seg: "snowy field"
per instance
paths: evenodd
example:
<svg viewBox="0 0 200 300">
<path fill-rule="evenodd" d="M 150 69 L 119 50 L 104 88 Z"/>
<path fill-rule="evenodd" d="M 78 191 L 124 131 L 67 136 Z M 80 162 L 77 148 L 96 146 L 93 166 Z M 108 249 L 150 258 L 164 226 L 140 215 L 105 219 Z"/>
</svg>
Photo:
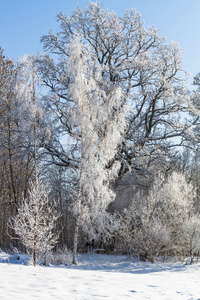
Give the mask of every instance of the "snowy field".
<svg viewBox="0 0 200 300">
<path fill-rule="evenodd" d="M 88 300 L 93 299 L 117 299 L 121 300 L 126 299 L 149 299 L 156 300 L 163 299 L 167 300 L 190 299 L 200 300 L 200 265 L 196 264 L 191 266 L 179 263 L 157 263 L 153 264 L 130 260 L 122 256 L 110 256 L 94 254 L 86 254 L 79 257 L 79 266 L 54 266 L 46 267 L 40 266 L 34 267 L 28 264 L 28 257 L 22 256 L 19 260 L 4 253 L 0 253 L 0 299 L 5 300 L 23 300 L 37 299 L 48 300 L 52 299 L 57 300 L 61 299 L 65 300 L 82 299 Z"/>
</svg>

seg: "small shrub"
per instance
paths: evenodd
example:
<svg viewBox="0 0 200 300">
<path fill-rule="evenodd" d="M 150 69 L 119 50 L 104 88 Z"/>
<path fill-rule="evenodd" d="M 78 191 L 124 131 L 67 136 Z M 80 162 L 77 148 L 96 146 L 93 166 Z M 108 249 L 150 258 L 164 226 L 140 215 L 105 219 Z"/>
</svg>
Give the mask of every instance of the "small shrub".
<svg viewBox="0 0 200 300">
<path fill-rule="evenodd" d="M 46 263 L 47 265 L 52 264 L 58 265 L 61 264 L 70 265 L 72 262 L 72 255 L 71 251 L 69 251 L 67 247 L 66 247 L 58 249 L 56 252 L 50 251 L 48 252 L 46 256 Z"/>
</svg>

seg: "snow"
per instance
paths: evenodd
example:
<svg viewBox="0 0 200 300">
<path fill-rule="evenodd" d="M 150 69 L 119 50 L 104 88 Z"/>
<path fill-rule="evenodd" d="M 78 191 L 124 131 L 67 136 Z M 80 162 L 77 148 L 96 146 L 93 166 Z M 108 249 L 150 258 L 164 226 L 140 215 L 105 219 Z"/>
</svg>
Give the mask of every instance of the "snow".
<svg viewBox="0 0 200 300">
<path fill-rule="evenodd" d="M 44 300 L 57 299 L 55 300 L 67 299 L 71 300 L 76 299 L 83 299 L 88 300 L 93 299 L 97 300 L 104 299 L 135 299 L 150 299 L 157 300 L 161 299 L 170 300 L 175 299 L 196 300 L 200 299 L 200 264 L 189 265 L 179 263 L 181 262 L 157 263 L 152 264 L 150 263 L 137 261 L 133 259 L 128 260 L 125 256 L 111 256 L 96 254 L 85 254 L 79 257 L 79 265 L 75 266 L 66 266 L 62 265 L 45 267 L 40 265 L 35 267 L 29 264 L 29 257 L 23 255 L 15 256 L 6 254 L 2 252 L 0 255 L 0 299 L 9 300 L 13 299 L 20 300 L 40 299 Z"/>
</svg>

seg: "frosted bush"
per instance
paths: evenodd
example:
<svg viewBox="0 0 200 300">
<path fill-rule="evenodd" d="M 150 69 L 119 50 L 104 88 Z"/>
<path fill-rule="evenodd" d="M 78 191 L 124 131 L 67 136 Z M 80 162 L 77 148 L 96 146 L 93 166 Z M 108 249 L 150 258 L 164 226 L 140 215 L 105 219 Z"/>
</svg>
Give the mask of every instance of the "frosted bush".
<svg viewBox="0 0 200 300">
<path fill-rule="evenodd" d="M 124 210 L 123 214 L 121 230 L 120 234 L 127 247 L 127 252 L 138 255 L 143 259 L 148 259 L 153 262 L 154 258 L 159 255 L 170 255 L 178 253 L 184 253 L 188 252 L 193 253 L 199 249 L 199 223 L 198 221 L 199 217 L 192 219 L 195 214 L 194 205 L 196 197 L 196 191 L 192 184 L 187 182 L 183 174 L 174 172 L 165 179 L 160 177 L 155 180 L 147 196 L 140 193 L 135 196 L 129 208 Z"/>
<path fill-rule="evenodd" d="M 46 263 L 47 265 L 52 264 L 58 265 L 61 264 L 70 265 L 72 262 L 72 255 L 71 251 L 69 251 L 67 247 L 63 247 L 65 248 L 59 248 L 56 252 L 50 251 L 47 253 L 46 258 Z"/>
</svg>

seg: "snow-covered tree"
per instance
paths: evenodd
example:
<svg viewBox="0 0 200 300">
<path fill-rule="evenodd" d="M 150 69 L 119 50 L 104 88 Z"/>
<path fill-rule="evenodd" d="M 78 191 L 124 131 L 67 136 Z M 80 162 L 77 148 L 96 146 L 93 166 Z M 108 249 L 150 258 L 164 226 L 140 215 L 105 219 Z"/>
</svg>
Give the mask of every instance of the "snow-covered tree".
<svg viewBox="0 0 200 300">
<path fill-rule="evenodd" d="M 96 239 L 100 236 L 106 234 L 107 228 L 111 226 L 112 222 L 112 217 L 106 211 L 110 203 L 114 200 L 115 196 L 114 192 L 110 189 L 110 182 L 117 174 L 118 165 L 112 163 L 112 167 L 108 166 L 116 154 L 118 145 L 122 140 L 126 125 L 126 116 L 129 109 L 123 104 L 123 94 L 120 88 L 117 84 L 107 84 L 107 91 L 102 87 L 101 68 L 100 64 L 93 59 L 93 54 L 89 46 L 87 47 L 82 44 L 79 37 L 75 37 L 69 46 L 69 56 L 66 65 L 70 80 L 70 85 L 68 91 L 68 95 L 70 99 L 70 104 L 65 103 L 65 108 L 67 111 L 66 120 L 71 127 L 71 140 L 67 141 L 78 149 L 74 159 L 78 167 L 78 183 L 77 200 L 74 209 L 76 217 L 74 244 L 74 263 L 77 263 L 76 258 L 78 230 L 80 224 L 90 239 Z"/>
<path fill-rule="evenodd" d="M 187 112 L 193 110 L 185 83 L 186 73 L 182 71 L 182 61 L 181 52 L 176 43 L 172 42 L 167 44 L 165 40 L 159 36 L 156 29 L 151 27 L 145 28 L 140 15 L 135 9 L 125 10 L 123 15 L 118 17 L 114 12 L 107 9 L 102 9 L 99 3 L 90 2 L 88 7 L 84 9 L 77 8 L 69 17 L 62 13 L 57 17 L 62 29 L 56 35 L 51 31 L 41 39 L 47 54 L 38 59 L 37 69 L 45 86 L 49 88 L 52 94 L 56 94 L 60 102 L 70 101 L 68 90 L 71 83 L 67 75 L 66 62 L 68 55 L 68 45 L 74 35 L 79 34 L 83 43 L 89 43 L 94 54 L 93 59 L 102 66 L 102 78 L 106 83 L 116 84 L 120 86 L 125 96 L 124 100 L 133 107 L 132 112 L 129 116 L 129 125 L 126 132 L 125 142 L 121 146 L 115 158 L 122 164 L 118 174 L 121 178 L 125 172 L 129 172 L 129 165 L 134 170 L 146 172 L 148 168 L 152 172 L 151 164 L 156 161 L 168 163 L 163 159 L 167 156 L 173 157 L 173 146 L 182 145 L 187 130 L 195 120 L 191 118 L 180 118 L 182 113 L 188 116 Z M 55 139 L 45 146 L 54 156 L 55 160 L 68 166 L 74 163 L 69 158 L 63 155 L 62 147 L 58 147 Z M 58 112 L 60 118 L 66 126 L 61 129 L 64 134 L 71 134 L 71 128 L 64 118 L 63 112 L 58 105 L 54 110 Z"/>
<path fill-rule="evenodd" d="M 37 75 L 35 71 L 34 60 L 34 56 L 25 55 L 18 60 L 18 70 L 15 87 L 16 99 L 16 110 L 18 117 L 18 124 L 21 134 L 23 137 L 21 147 L 24 151 L 28 151 L 32 154 L 34 162 L 34 168 L 36 171 L 36 163 L 38 159 L 38 150 L 41 140 L 48 139 L 48 131 L 47 126 L 45 123 L 46 119 L 44 116 L 45 114 L 41 99 L 39 96 L 39 91 L 41 90 L 41 86 Z"/>
<path fill-rule="evenodd" d="M 21 242 L 27 249 L 32 251 L 33 259 L 33 265 L 36 266 L 37 256 L 39 253 L 46 254 L 46 252 L 54 248 L 57 243 L 59 239 L 59 234 L 56 230 L 56 223 L 60 215 L 56 210 L 55 205 L 50 203 L 48 197 L 49 193 L 41 183 L 39 179 L 36 179 L 36 182 L 32 182 L 27 199 L 23 199 L 22 203 L 20 207 L 18 207 L 18 214 L 14 217 L 10 219 L 9 225 L 15 232 L 17 236 Z"/>
<path fill-rule="evenodd" d="M 19 203 L 22 194 L 26 196 L 28 186 L 28 182 L 32 174 L 33 168 L 33 152 L 30 143 L 30 132 L 32 132 L 30 124 L 32 119 L 30 112 L 33 108 L 28 105 L 28 99 L 32 93 L 32 90 L 24 71 L 21 62 L 16 67 L 11 60 L 5 58 L 1 49 L 0 51 L 0 123 L 0 168 L 1 172 L 0 180 L 1 184 L 0 193 L 0 202 L 2 219 L 0 216 L 0 233 L 1 247 L 7 247 L 9 242 L 9 238 L 6 232 L 6 225 L 10 216 L 14 216 L 16 213 L 16 208 Z"/>
<path fill-rule="evenodd" d="M 187 239 L 190 239 L 193 235 L 192 228 L 194 228 L 192 219 L 194 216 L 194 206 L 196 198 L 196 192 L 194 186 L 190 183 L 187 182 L 185 176 L 180 173 L 174 172 L 167 178 L 158 177 L 153 184 L 147 196 L 139 193 L 135 196 L 129 208 L 124 211 L 122 222 L 122 234 L 125 228 L 128 238 L 132 248 L 132 252 L 139 255 L 144 258 L 147 258 L 153 261 L 153 257 L 163 251 L 179 251 L 183 244 L 186 250 L 187 249 L 186 240 L 186 235 L 188 235 Z M 189 235 L 189 225 L 191 220 L 191 232 Z M 185 239 L 182 244 L 181 239 Z"/>
</svg>

